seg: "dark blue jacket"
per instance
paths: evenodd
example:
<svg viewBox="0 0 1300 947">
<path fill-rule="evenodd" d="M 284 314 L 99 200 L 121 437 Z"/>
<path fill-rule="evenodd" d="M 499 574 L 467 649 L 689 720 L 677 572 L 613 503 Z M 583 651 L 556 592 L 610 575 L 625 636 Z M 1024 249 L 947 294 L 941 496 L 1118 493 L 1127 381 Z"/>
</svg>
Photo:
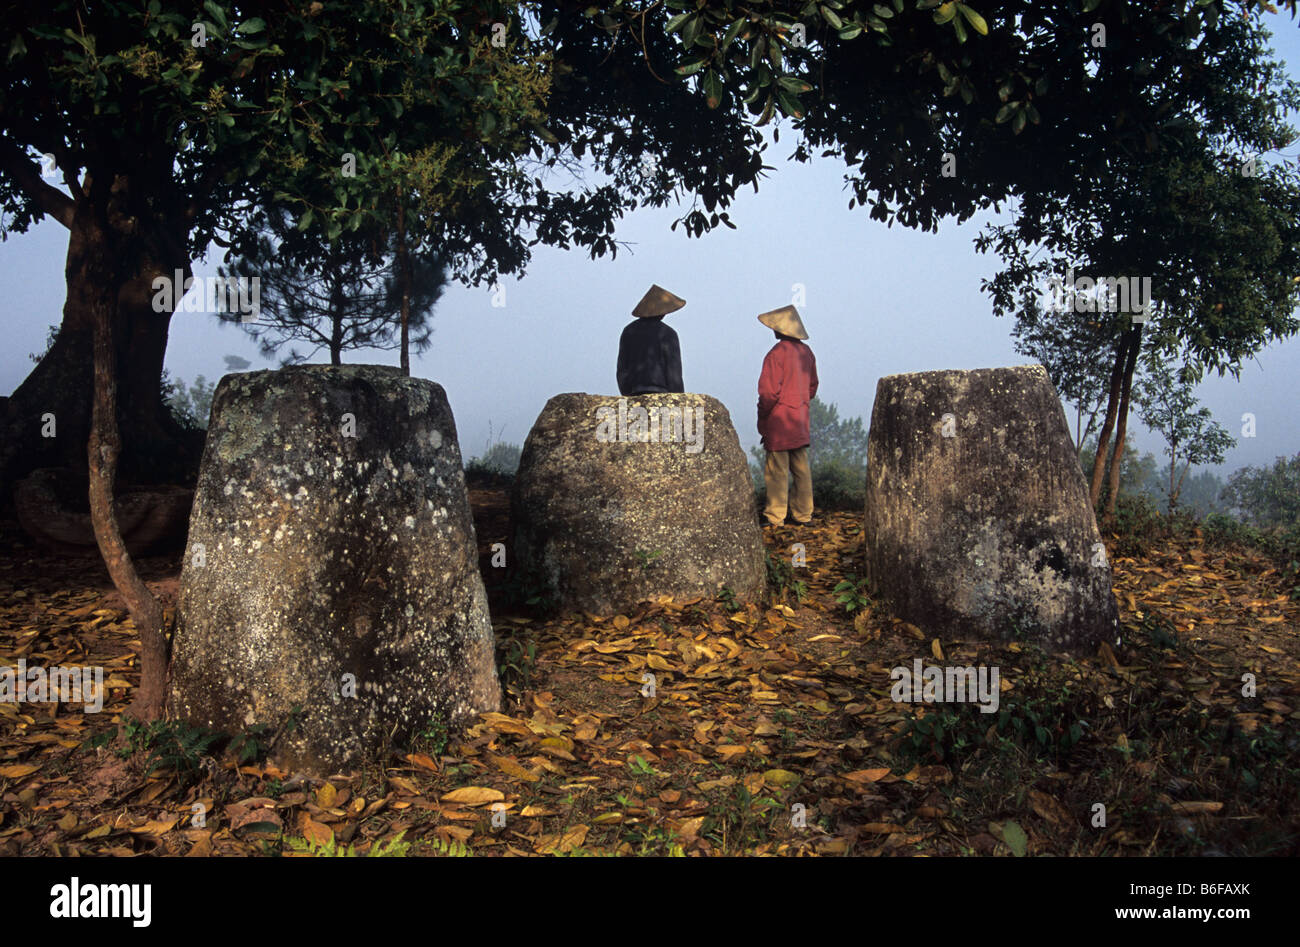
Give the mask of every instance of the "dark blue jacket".
<svg viewBox="0 0 1300 947">
<path fill-rule="evenodd" d="M 684 392 L 679 341 L 676 332 L 664 323 L 662 317 L 635 318 L 621 333 L 617 367 L 617 378 L 620 394 L 628 395 L 663 392 Z"/>
</svg>

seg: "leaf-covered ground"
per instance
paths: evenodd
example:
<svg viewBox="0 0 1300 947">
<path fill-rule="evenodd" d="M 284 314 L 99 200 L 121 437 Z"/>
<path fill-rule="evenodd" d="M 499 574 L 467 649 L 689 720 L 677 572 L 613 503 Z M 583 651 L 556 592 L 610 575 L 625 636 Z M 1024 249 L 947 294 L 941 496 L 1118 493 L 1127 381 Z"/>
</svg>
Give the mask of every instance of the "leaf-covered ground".
<svg viewBox="0 0 1300 947">
<path fill-rule="evenodd" d="M 257 761 L 258 737 L 225 747 L 185 732 L 139 733 L 119 720 L 137 680 L 134 628 L 99 562 L 43 557 L 7 522 L 0 568 L 0 664 L 103 665 L 110 690 L 102 714 L 61 703 L 0 703 L 0 854 L 234 855 L 324 852 L 503 855 L 568 854 L 942 855 L 963 854 L 1300 854 L 1296 782 L 1300 774 L 1300 611 L 1266 561 L 1247 552 L 1206 549 L 1197 535 L 1152 544 L 1146 556 L 1113 560 L 1124 632 L 1122 646 L 1075 660 L 1044 655 L 1028 642 L 987 643 L 930 637 L 870 603 L 850 613 L 833 589 L 862 573 L 860 516 L 850 513 L 819 514 L 811 525 L 766 536 L 772 557 L 789 563 L 793 542 L 805 545 L 807 568 L 793 570 L 767 603 L 730 610 L 723 601 L 661 601 L 624 615 L 539 617 L 515 603 L 526 597 L 509 572 L 491 568 L 490 543 L 508 540 L 504 491 L 473 491 L 507 705 L 462 734 L 431 726 L 414 746 L 392 748 L 385 765 L 325 780 L 303 778 Z M 907 705 L 891 700 L 891 667 L 925 663 L 998 666 L 1002 680 L 999 714 L 982 714 L 976 705 Z M 143 574 L 169 605 L 175 602 L 177 562 L 147 559 Z M 1255 696 L 1244 696 L 1243 675 L 1253 675 Z"/>
</svg>

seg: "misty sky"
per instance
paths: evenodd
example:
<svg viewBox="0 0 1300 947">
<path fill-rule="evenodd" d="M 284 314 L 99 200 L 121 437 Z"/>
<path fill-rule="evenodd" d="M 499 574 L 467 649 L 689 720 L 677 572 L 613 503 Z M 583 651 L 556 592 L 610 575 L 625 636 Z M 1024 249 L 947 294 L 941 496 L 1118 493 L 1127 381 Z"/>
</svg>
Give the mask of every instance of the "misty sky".
<svg viewBox="0 0 1300 947">
<path fill-rule="evenodd" d="M 1010 342 L 1011 318 L 995 319 L 979 282 L 998 271 L 998 258 L 976 254 L 972 241 L 989 216 L 927 234 L 872 221 L 861 207 L 849 210 L 841 163 L 826 158 L 805 166 L 785 161 L 795 142 L 788 129 L 766 154 L 774 169 L 758 190 L 741 193 L 730 214 L 737 227 L 693 240 L 668 228 L 680 211 L 643 209 L 623 219 L 617 236 L 632 245 L 615 259 L 592 260 L 582 252 L 538 248 L 525 278 L 504 281 L 505 307 L 493 307 L 490 289 L 450 286 L 435 311 L 433 347 L 412 360 L 412 374 L 437 381 L 447 390 L 465 458 L 484 452 L 490 437 L 520 444 L 548 398 L 563 391 L 616 394 L 615 365 L 619 334 L 644 291 L 655 281 L 688 301 L 686 307 L 666 318 L 680 335 L 686 389 L 716 396 L 728 407 L 745 450 L 756 443 L 756 384 L 763 357 L 775 340 L 755 316 L 792 301 L 794 284 L 803 284 L 806 301 L 800 307 L 818 363 L 822 400 L 839 405 L 841 415 L 869 419 L 878 378 L 892 373 L 1023 364 Z M 1228 454 L 1225 471 L 1300 451 L 1296 382 L 1300 375 L 1300 338 L 1267 348 L 1242 370 L 1241 380 L 1210 378 L 1199 389 L 1200 398 L 1239 442 Z M 47 327 L 61 320 L 67 231 L 48 219 L 25 235 L 11 235 L 0 247 L 0 283 L 9 302 L 7 340 L 0 352 L 0 393 L 10 393 L 33 368 L 27 354 L 43 350 Z M 256 368 L 273 367 L 247 334 L 207 313 L 177 312 L 173 318 L 166 364 L 173 377 L 215 379 L 225 372 L 224 354 L 242 355 Z M 1300 75 L 1300 28 L 1285 15 L 1275 19 L 1275 47 L 1294 77 Z M 1163 440 L 1142 428 L 1135 413 L 1129 424 L 1141 449 L 1162 453 Z M 397 352 L 345 352 L 343 361 L 397 364 Z M 214 275 L 220 258 L 214 254 L 195 264 L 195 276 Z M 1241 438 L 1242 416 L 1256 415 L 1256 438 Z"/>
</svg>

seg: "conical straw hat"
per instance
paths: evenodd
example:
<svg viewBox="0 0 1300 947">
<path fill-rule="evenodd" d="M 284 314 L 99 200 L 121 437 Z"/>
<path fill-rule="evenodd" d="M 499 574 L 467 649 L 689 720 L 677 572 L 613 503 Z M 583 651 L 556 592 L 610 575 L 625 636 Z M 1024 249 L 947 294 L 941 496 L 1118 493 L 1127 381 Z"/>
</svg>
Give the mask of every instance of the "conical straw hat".
<svg viewBox="0 0 1300 947">
<path fill-rule="evenodd" d="M 803 324 L 796 308 L 791 304 L 778 309 L 767 312 L 758 316 L 758 320 L 764 325 L 783 335 L 802 340 L 809 338 L 808 334 Z"/>
<path fill-rule="evenodd" d="M 678 310 L 686 304 L 684 300 L 654 283 L 632 312 L 632 316 L 645 318 L 665 315 Z"/>
</svg>

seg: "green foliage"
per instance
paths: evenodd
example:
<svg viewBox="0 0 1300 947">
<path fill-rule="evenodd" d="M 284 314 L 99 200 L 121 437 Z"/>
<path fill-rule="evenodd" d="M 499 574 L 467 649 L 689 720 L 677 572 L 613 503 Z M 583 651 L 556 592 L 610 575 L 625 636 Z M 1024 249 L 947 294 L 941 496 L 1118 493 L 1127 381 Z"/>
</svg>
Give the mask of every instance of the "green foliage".
<svg viewBox="0 0 1300 947">
<path fill-rule="evenodd" d="M 1194 518 L 1202 519 L 1216 512 L 1226 512 L 1227 505 L 1222 499 L 1222 493 L 1225 487 L 1225 481 L 1212 470 L 1206 469 L 1188 474 L 1178 501 L 1179 508 Z"/>
<path fill-rule="evenodd" d="M 81 178 L 69 161 L 171 180 L 155 194 L 160 221 L 191 217 L 193 257 L 221 233 L 245 243 L 247 207 L 273 198 L 291 206 L 304 229 L 317 227 L 328 240 L 373 225 L 389 227 L 398 190 L 428 222 L 427 244 L 445 243 L 478 276 L 521 268 L 533 241 L 611 252 L 611 225 L 627 208 L 663 205 L 686 193 L 703 199 L 681 219 L 692 234 L 730 223 L 721 207 L 761 173 L 763 144 L 751 124 L 790 115 L 805 138 L 797 155 L 804 161 L 826 149 L 850 163 L 855 202 L 870 204 L 872 216 L 930 228 L 941 215 L 966 216 L 1020 184 L 1032 197 L 1061 187 L 1059 169 L 1071 160 L 1084 181 L 1114 153 L 1137 153 L 1183 117 L 1169 102 L 1210 111 L 1175 80 L 1219 61 L 1218 2 L 1187 9 L 1180 29 L 1170 29 L 1170 13 L 1140 6 L 1126 12 L 1126 35 L 1148 67 L 1117 76 L 1084 68 L 1093 51 L 1077 40 L 1092 19 L 1072 0 L 1038 3 L 1030 16 L 1001 0 L 945 5 L 922 0 L 920 13 L 902 0 L 740 7 L 730 0 L 642 7 L 617 0 L 576 12 L 557 4 L 311 4 L 250 18 L 215 2 L 205 7 L 206 46 L 191 44 L 194 10 L 168 5 L 87 6 L 63 0 L 18 23 L 8 49 L 5 128 L 21 146 L 57 149 L 61 172 Z M 536 170 L 588 158 L 612 185 L 548 190 Z M 955 137 L 963 141 L 964 174 L 938 182 L 932 174 L 899 175 L 895 154 L 905 147 L 918 168 L 934 168 Z M 2 191 L 19 232 L 44 211 L 41 191 L 18 198 L 19 174 Z M 1069 119 L 1088 107 L 1098 115 L 1151 114 L 1161 121 L 1079 124 Z M 1012 159 L 1023 149 L 1022 132 L 1044 152 L 1028 170 Z M 493 44 L 485 23 L 505 26 L 505 44 Z M 356 158 L 355 176 L 339 173 L 344 154 Z M 980 38 L 991 21 L 1004 37 L 997 43 Z M 637 170 L 646 154 L 659 159 L 653 174 Z M 727 161 L 698 162 L 705 144 Z M 1254 91 L 1235 69 L 1223 81 Z"/>
<path fill-rule="evenodd" d="M 1147 143 L 1095 174 L 1074 172 L 1061 182 L 1061 199 L 1020 203 L 1012 223 L 990 225 L 975 242 L 979 252 L 995 251 L 1004 268 L 985 284 L 997 315 L 1012 313 L 1031 336 L 1045 320 L 1065 323 L 1066 333 L 1046 343 L 1069 350 L 1055 353 L 1057 365 L 1076 361 L 1079 374 L 1114 366 L 1123 347 L 1145 344 L 1147 359 L 1179 359 L 1186 367 L 1185 381 L 1196 382 L 1204 371 L 1237 374 L 1243 362 L 1272 340 L 1287 338 L 1300 328 L 1295 312 L 1300 286 L 1292 280 L 1300 268 L 1300 177 L 1289 162 L 1262 158 L 1296 137 L 1286 118 L 1300 103 L 1300 89 L 1269 49 L 1269 33 L 1255 16 L 1218 17 L 1218 4 L 1207 4 L 1196 12 L 1194 29 L 1174 41 L 1199 54 L 1214 50 L 1215 66 L 1194 78 L 1177 68 L 1147 59 L 1134 73 L 1148 76 L 1146 93 L 1162 103 L 1120 111 L 1102 88 L 1096 107 L 1105 115 L 1162 113 L 1155 126 L 1142 131 Z M 1069 269 L 1090 281 L 1110 276 L 1151 279 L 1151 308 L 1145 328 L 1135 328 L 1130 314 L 1096 307 L 1083 298 L 1081 308 L 1053 318 L 1042 296 L 1049 276 L 1065 277 Z M 1070 395 L 1086 407 L 1097 403 L 1104 384 L 1099 370 L 1081 382 L 1095 387 Z M 1223 439 L 1204 418 L 1205 454 L 1212 457 Z M 1152 27 L 1138 18 L 1124 26 L 1128 42 Z M 1176 454 L 1197 437 L 1185 428 Z M 1084 206 L 1109 208 L 1106 214 L 1078 214 Z M 1072 317 L 1087 324 L 1070 329 Z"/>
<path fill-rule="evenodd" d="M 852 580 L 844 580 L 838 583 L 832 590 L 836 597 L 836 601 L 845 607 L 846 612 L 851 613 L 857 609 L 864 608 L 871 604 L 870 584 L 867 578 Z"/>
<path fill-rule="evenodd" d="M 443 754 L 448 744 L 449 738 L 449 729 L 444 714 L 436 712 L 417 736 L 417 744 L 425 750 L 432 758 L 436 759 Z M 505 669 L 499 668 L 499 672 Z"/>
<path fill-rule="evenodd" d="M 1258 530 L 1227 514 L 1215 512 L 1205 517 L 1203 521 L 1204 537 L 1207 545 L 1221 546 L 1242 545 L 1240 546 L 1253 545 L 1259 535 Z"/>
<path fill-rule="evenodd" d="M 194 383 L 187 388 L 183 379 L 171 380 L 168 372 L 164 369 L 162 377 L 162 390 L 164 402 L 168 405 L 174 419 L 184 428 L 191 430 L 205 430 L 210 416 L 212 402 L 215 392 L 216 383 L 207 381 L 204 375 L 198 375 Z"/>
<path fill-rule="evenodd" d="M 1128 545 L 1122 555 L 1139 555 L 1144 553 L 1152 539 L 1175 532 L 1212 513 L 1226 511 L 1227 506 L 1220 498 L 1224 481 L 1209 469 L 1188 474 L 1178 498 L 1178 516 L 1163 515 L 1156 504 L 1167 506 L 1169 498 L 1168 477 L 1159 473 L 1157 457 L 1149 452 L 1139 453 L 1129 438 L 1122 461 L 1119 497 L 1116 512 L 1118 523 L 1112 525 Z M 1089 440 L 1081 450 L 1081 463 L 1085 478 L 1090 477 L 1094 458 L 1095 441 Z"/>
<path fill-rule="evenodd" d="M 1232 474 L 1224 491 L 1224 497 L 1245 521 L 1261 528 L 1289 528 L 1300 526 L 1300 452 L 1290 458 L 1278 457 L 1271 467 L 1245 467 Z"/>
<path fill-rule="evenodd" d="M 635 552 L 637 563 L 643 572 L 648 572 L 655 560 L 662 556 L 662 550 L 647 551 L 638 548 Z"/>
<path fill-rule="evenodd" d="M 827 510 L 860 510 L 865 504 L 866 463 L 868 434 L 860 417 L 840 419 L 836 404 L 827 405 L 815 397 L 810 403 L 810 441 L 809 460 L 815 507 Z M 751 471 L 761 503 L 765 488 L 763 469 L 767 452 L 759 445 L 750 449 L 756 464 L 751 464 Z"/>
<path fill-rule="evenodd" d="M 605 24 L 536 6 L 489 2 L 305 4 L 255 18 L 216 2 L 203 7 L 203 42 L 194 42 L 195 9 L 176 4 L 92 5 L 56 0 L 14 22 L 0 94 L 8 104 L 0 123 L 16 154 L 0 174 L 4 229 L 22 232 L 58 203 L 35 166 L 20 168 L 25 149 L 55 153 L 58 172 L 80 182 L 86 167 L 122 175 L 135 199 L 132 229 L 180 237 L 176 263 L 201 256 L 217 235 L 239 255 L 256 240 L 250 207 L 288 206 L 301 229 L 325 246 L 347 233 L 377 237 L 391 231 L 397 205 L 406 205 L 408 232 L 416 245 L 445 251 L 459 277 L 475 282 L 524 268 L 532 245 L 583 246 L 598 256 L 613 251 L 612 225 L 626 211 L 644 202 L 662 205 L 685 193 L 702 194 L 713 217 L 692 220 L 692 229 L 720 224 L 716 209 L 761 172 L 759 139 L 735 111 L 715 112 L 683 82 L 645 93 L 647 53 L 631 42 L 608 47 Z M 601 187 L 570 175 L 545 174 L 548 165 L 593 157 L 612 183 Z M 666 72 L 668 13 L 659 9 L 649 31 L 650 56 Z M 694 142 L 708 141 L 735 160 L 701 164 Z M 647 177 L 638 170 L 645 153 L 658 156 L 660 171 Z M 612 54 L 616 61 L 600 83 L 589 81 Z M 494 42 L 497 22 L 505 28 L 504 43 Z"/>
<path fill-rule="evenodd" d="M 1248 799 L 1289 798 L 1300 775 L 1300 748 L 1292 731 L 1280 730 L 1263 723 L 1251 733 L 1233 731 L 1226 748 L 1231 765 L 1227 768 L 1234 776 L 1243 796 Z M 1268 787 L 1267 783 L 1282 784 Z"/>
<path fill-rule="evenodd" d="M 521 459 L 522 451 L 518 445 L 502 441 L 495 433 L 489 421 L 489 432 L 483 454 L 468 461 L 465 465 L 467 480 L 496 487 L 512 485 Z"/>
<path fill-rule="evenodd" d="M 1165 519 L 1148 496 L 1139 494 L 1135 496 L 1121 492 L 1116 505 L 1116 511 L 1113 525 L 1114 533 L 1108 550 L 1111 557 L 1141 557 L 1147 554 L 1153 541 L 1162 537 L 1165 532 Z"/>
<path fill-rule="evenodd" d="M 298 231 L 291 216 L 280 208 L 259 213 L 257 238 L 219 270 L 219 276 L 259 280 L 259 315 L 250 322 L 238 311 L 218 311 L 219 318 L 240 328 L 258 341 L 262 356 L 273 359 L 286 345 L 291 349 L 280 361 L 282 365 L 305 363 L 323 351 L 332 363 L 342 364 L 342 353 L 359 349 L 395 350 L 400 347 L 401 292 L 397 272 L 397 247 L 395 235 L 343 234 L 321 249 L 310 234 Z M 433 311 L 449 278 L 446 264 L 435 252 L 416 252 L 409 255 L 410 288 L 408 310 L 409 351 L 419 354 L 431 345 Z M 291 346 L 300 342 L 308 347 L 304 353 Z"/>
<path fill-rule="evenodd" d="M 855 202 L 870 206 L 873 218 L 893 221 L 895 209 L 905 225 L 931 227 L 936 214 L 955 213 L 964 219 L 976 209 L 968 202 L 976 189 L 999 201 L 1019 146 L 1059 150 L 1038 174 L 1054 176 L 1070 155 L 1084 178 L 1110 154 L 1148 149 L 1155 132 L 1118 123 L 1105 128 L 1099 141 L 1087 141 L 1095 132 L 1057 127 L 1056 121 L 1092 101 L 1096 114 L 1159 114 L 1151 100 L 1169 101 L 1164 71 L 1140 69 L 1127 81 L 1118 81 L 1105 70 L 1088 69 L 1090 48 L 1078 39 L 1096 19 L 1096 0 L 1050 0 L 1032 6 L 989 0 L 979 3 L 903 0 L 744 6 L 729 0 L 669 0 L 666 30 L 679 41 L 669 62 L 679 77 L 689 77 L 708 106 L 723 112 L 741 101 L 762 126 L 779 114 L 794 119 L 804 156 L 834 153 L 848 161 Z M 1219 3 L 1209 1 L 1172 12 L 1140 5 L 1126 10 L 1124 39 L 1143 50 L 1143 64 L 1192 55 L 1209 56 L 1214 44 L 1204 37 L 1218 23 Z M 914 180 L 886 186 L 877 176 L 905 148 L 919 167 L 937 167 L 951 135 L 976 148 L 962 154 L 968 171 L 941 186 L 923 188 Z M 645 28 L 639 7 L 589 7 L 585 15 L 615 35 Z M 999 40 L 984 39 L 993 23 Z M 968 173 L 983 184 L 963 180 Z"/>
<path fill-rule="evenodd" d="M 1047 759 L 1059 760 L 1067 756 L 1083 737 L 1088 726 L 1087 720 L 1077 715 L 1077 708 L 1071 705 L 1079 696 L 1069 684 L 1063 686 L 1059 694 L 1034 694 L 1021 698 L 1014 698 L 999 710 L 997 716 L 998 732 L 1003 740 L 1009 740 L 1034 755 Z"/>
<path fill-rule="evenodd" d="M 806 582 L 794 578 L 795 572 L 794 567 L 781 556 L 774 558 L 769 553 L 765 552 L 766 573 L 768 585 L 774 596 L 784 602 L 788 593 L 793 593 L 797 602 L 802 603 L 808 591 Z"/>
<path fill-rule="evenodd" d="M 1032 359 L 1044 367 L 1063 402 L 1074 407 L 1076 453 L 1080 451 L 1096 430 L 1099 416 L 1106 404 L 1110 349 L 1109 339 L 1097 322 L 1079 318 L 1074 312 L 1040 309 L 1029 311 L 1017 321 L 1012 331 L 1016 351 Z"/>
<path fill-rule="evenodd" d="M 864 478 L 868 448 L 868 434 L 861 417 L 840 419 L 837 404 L 827 405 L 817 398 L 812 398 L 809 407 L 811 445 L 810 449 L 811 465 L 823 464 L 839 466 L 847 470 L 861 470 Z"/>
<path fill-rule="evenodd" d="M 962 708 L 955 709 L 940 705 L 936 709 L 928 710 L 923 714 L 910 717 L 900 735 L 900 747 L 904 753 L 918 759 L 943 761 L 952 757 L 954 752 L 960 753 L 977 741 L 979 737 L 970 721 L 972 716 Z"/>
<path fill-rule="evenodd" d="M 995 718 L 981 714 L 974 707 L 962 706 L 955 709 L 940 705 L 940 709 L 909 718 L 908 724 L 900 735 L 902 751 L 917 759 L 942 762 L 958 762 L 979 747 L 987 746 L 996 752 L 1015 747 L 1032 758 L 1056 762 L 1067 754 L 1084 736 L 1086 722 L 1072 718 L 1066 709 L 1043 698 L 1032 698 L 1013 706 L 1002 706 Z M 991 738 L 985 738 L 991 727 L 993 732 Z"/>
<path fill-rule="evenodd" d="M 556 592 L 549 578 L 541 571 L 532 567 L 512 569 L 506 581 L 500 586 L 502 594 L 507 604 L 516 607 L 525 607 L 539 617 L 547 617 L 553 615 L 559 606 Z"/>
<path fill-rule="evenodd" d="M 1225 546 L 1236 545 L 1257 550 L 1274 561 L 1288 586 L 1292 597 L 1300 600 L 1300 453 L 1290 458 L 1278 457 L 1271 467 L 1245 467 L 1232 474 L 1223 492 L 1224 501 L 1243 518 L 1244 522 L 1222 515 L 1207 517 L 1205 524 L 1206 541 Z"/>
<path fill-rule="evenodd" d="M 1016 821 L 1008 821 L 1004 823 L 990 823 L 990 830 L 1000 836 L 1015 857 L 1025 857 L 1028 847 L 1028 838 L 1022 827 Z"/>
<path fill-rule="evenodd" d="M 866 472 L 865 463 L 860 467 L 850 466 L 838 460 L 812 463 L 811 467 L 814 501 L 821 509 L 861 511 L 865 505 L 865 488 Z"/>
<path fill-rule="evenodd" d="M 154 721 L 127 738 L 139 748 L 150 750 L 146 771 L 149 775 L 157 769 L 174 770 L 183 775 L 196 775 L 201 771 L 201 758 L 223 739 L 222 734 L 191 725 L 183 721 Z"/>
<path fill-rule="evenodd" d="M 118 756 L 125 759 L 137 753 L 146 752 L 145 775 L 151 775 L 158 770 L 174 771 L 182 780 L 192 780 L 202 774 L 202 759 L 228 739 L 224 734 L 194 726 L 186 722 L 159 720 L 144 724 L 128 716 L 119 727 L 113 727 L 89 741 L 90 747 L 105 747 L 121 734 L 123 744 L 117 751 Z"/>
<path fill-rule="evenodd" d="M 640 755 L 635 755 L 627 763 L 629 769 L 633 776 L 657 778 L 663 775 L 657 770 Z"/>
<path fill-rule="evenodd" d="M 518 697 L 530 686 L 535 667 L 537 655 L 537 646 L 528 634 L 528 629 L 513 625 L 511 630 L 504 634 L 499 632 L 497 636 L 497 665 L 503 688 Z"/>
<path fill-rule="evenodd" d="M 723 585 L 720 589 L 716 597 L 717 601 L 721 602 L 726 609 L 731 612 L 735 612 L 742 609 L 743 605 L 738 599 L 735 592 L 728 585 Z"/>
<path fill-rule="evenodd" d="M 280 729 L 274 733 L 267 724 L 252 723 L 245 731 L 232 735 L 192 725 L 184 721 L 159 720 L 146 723 L 127 717 L 119 727 L 112 727 L 87 741 L 90 748 L 105 748 L 121 735 L 121 744 L 115 752 L 124 760 L 138 753 L 146 753 L 145 764 L 146 777 L 159 770 L 175 772 L 184 783 L 194 781 L 203 773 L 203 758 L 228 751 L 241 766 L 264 760 L 280 732 L 289 733 L 295 728 L 301 708 L 295 706 Z"/>
<path fill-rule="evenodd" d="M 1145 497 L 1150 500 L 1159 500 L 1164 497 L 1160 476 L 1157 472 L 1157 458 L 1149 452 L 1138 453 L 1131 435 L 1126 437 L 1125 448 L 1122 455 L 1119 487 L 1120 497 Z M 1090 479 L 1095 461 L 1096 440 L 1088 439 L 1080 450 L 1080 464 L 1086 479 Z M 1109 477 L 1111 459 L 1108 454 L 1105 476 Z"/>
<path fill-rule="evenodd" d="M 1174 513 L 1190 466 L 1222 463 L 1226 451 L 1237 443 L 1224 428 L 1214 420 L 1209 408 L 1198 407 L 1193 385 L 1186 371 L 1175 371 L 1169 361 L 1154 355 L 1146 359 L 1145 372 L 1135 389 L 1135 402 L 1142 421 L 1165 439 L 1169 466 L 1167 495 L 1169 512 Z M 1177 468 L 1180 462 L 1183 466 L 1180 475 Z"/>
<path fill-rule="evenodd" d="M 754 795 L 739 783 L 731 788 L 730 795 L 710 803 L 701 832 L 725 854 L 741 854 L 771 838 L 774 822 L 785 807 L 778 799 Z"/>
<path fill-rule="evenodd" d="M 1300 525 L 1267 529 L 1243 523 L 1227 515 L 1215 513 L 1207 517 L 1203 523 L 1204 537 L 1207 544 L 1220 547 L 1238 547 L 1251 549 L 1263 554 L 1274 562 L 1288 586 L 1290 597 L 1300 601 Z"/>
<path fill-rule="evenodd" d="M 636 854 L 643 857 L 650 856 L 685 857 L 684 848 L 676 832 L 669 828 L 652 823 L 633 827 L 629 841 L 636 847 Z"/>
<path fill-rule="evenodd" d="M 246 765 L 263 760 L 270 749 L 269 742 L 273 737 L 274 733 L 268 733 L 269 727 L 265 724 L 252 724 L 246 731 L 236 735 L 231 741 L 230 748 L 240 765 Z"/>
<path fill-rule="evenodd" d="M 1148 555 L 1153 543 L 1165 538 L 1188 535 L 1199 528 L 1206 546 L 1251 549 L 1275 562 L 1293 598 L 1300 599 L 1300 524 L 1286 524 L 1289 483 L 1288 461 L 1280 460 L 1273 468 L 1246 468 L 1234 474 L 1224 492 L 1226 498 L 1236 509 L 1241 509 L 1243 496 L 1252 496 L 1244 503 L 1258 503 L 1255 522 L 1246 522 L 1216 509 L 1200 514 L 1201 504 L 1188 504 L 1188 509 L 1171 514 L 1162 513 L 1156 506 L 1154 498 L 1161 492 L 1148 483 L 1145 492 L 1121 491 L 1107 544 L 1110 556 L 1139 558 Z M 1221 482 L 1211 474 L 1202 479 L 1208 489 Z M 1256 525 L 1257 518 L 1282 520 L 1271 526 Z M 1252 489 L 1263 496 L 1255 500 Z"/>
<path fill-rule="evenodd" d="M 986 714 L 973 704 L 927 706 L 924 713 L 911 715 L 898 737 L 899 750 L 910 759 L 960 765 L 978 752 L 993 757 L 1013 751 L 1032 759 L 1063 765 L 1090 730 L 1088 717 L 1095 715 L 1094 696 L 1073 682 L 1050 684 L 1044 672 L 1050 665 L 1040 656 L 1037 666 L 1018 679 L 1016 691 L 1003 694 L 996 714 Z"/>
<path fill-rule="evenodd" d="M 468 472 L 479 472 L 499 475 L 511 481 L 517 471 L 521 455 L 521 448 L 515 444 L 498 441 L 490 446 L 483 454 L 470 460 L 466 468 Z"/>
<path fill-rule="evenodd" d="M 285 841 L 291 850 L 317 857 L 357 857 L 355 846 L 351 844 L 339 845 L 331 833 L 330 839 L 323 844 L 304 837 L 289 838 Z M 405 834 L 404 829 L 391 839 L 386 841 L 375 841 L 367 853 L 367 857 L 406 857 L 412 844 L 402 840 Z M 450 845 L 437 838 L 428 841 L 437 854 L 460 856 L 466 856 L 470 854 L 464 843 L 454 842 Z"/>
<path fill-rule="evenodd" d="M 444 840 L 439 837 L 435 836 L 426 840 L 435 855 L 445 857 L 472 857 L 472 851 L 466 843 L 457 839 Z"/>
</svg>

